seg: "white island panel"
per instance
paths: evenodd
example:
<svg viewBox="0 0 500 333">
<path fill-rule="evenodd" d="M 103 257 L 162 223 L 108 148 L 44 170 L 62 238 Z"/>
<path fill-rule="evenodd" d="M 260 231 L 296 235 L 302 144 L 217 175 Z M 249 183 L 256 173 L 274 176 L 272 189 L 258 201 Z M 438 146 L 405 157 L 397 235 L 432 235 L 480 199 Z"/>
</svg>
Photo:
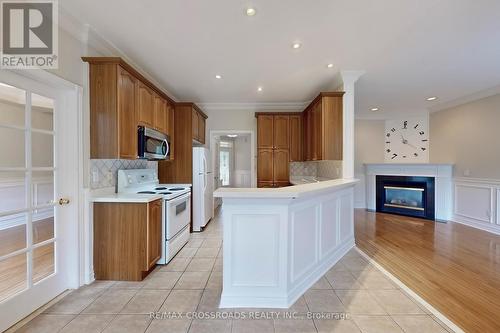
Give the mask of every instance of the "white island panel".
<svg viewBox="0 0 500 333">
<path fill-rule="evenodd" d="M 224 198 L 223 205 L 223 288 L 220 307 L 289 308 L 308 289 L 316 282 L 344 255 L 354 246 L 353 221 L 353 187 L 357 180 L 339 180 L 326 182 L 314 186 L 300 185 L 284 190 L 277 190 L 275 197 L 271 191 L 256 189 L 244 189 L 216 191 L 215 195 Z"/>
</svg>

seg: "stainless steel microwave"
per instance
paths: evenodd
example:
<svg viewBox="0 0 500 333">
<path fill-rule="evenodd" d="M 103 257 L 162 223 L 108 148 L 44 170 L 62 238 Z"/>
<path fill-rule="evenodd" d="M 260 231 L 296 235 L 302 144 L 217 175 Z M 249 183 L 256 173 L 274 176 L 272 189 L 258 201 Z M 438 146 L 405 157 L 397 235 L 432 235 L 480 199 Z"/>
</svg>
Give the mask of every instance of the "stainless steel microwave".
<svg viewBox="0 0 500 333">
<path fill-rule="evenodd" d="M 155 160 L 168 160 L 170 157 L 170 141 L 169 136 L 164 134 L 160 132 L 147 127 L 142 126 L 138 126 L 138 158 L 142 159 Z"/>
</svg>

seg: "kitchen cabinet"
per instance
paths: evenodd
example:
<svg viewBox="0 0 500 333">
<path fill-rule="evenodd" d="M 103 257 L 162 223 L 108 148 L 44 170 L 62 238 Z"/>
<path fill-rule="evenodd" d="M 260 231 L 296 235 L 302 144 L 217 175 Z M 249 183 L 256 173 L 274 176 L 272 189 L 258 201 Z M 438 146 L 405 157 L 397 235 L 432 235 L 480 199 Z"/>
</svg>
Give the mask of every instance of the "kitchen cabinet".
<svg viewBox="0 0 500 333">
<path fill-rule="evenodd" d="M 154 128 L 173 137 L 174 121 L 174 101 L 119 57 L 85 57 L 81 59 L 89 64 L 90 118 L 90 159 L 137 159 L 137 125 L 143 125 Z M 171 151 L 175 147 L 174 141 L 171 137 Z"/>
<path fill-rule="evenodd" d="M 273 139 L 274 149 L 284 149 L 288 150 L 290 142 L 289 141 L 290 137 L 289 132 L 289 115 L 275 115 L 273 121 Z"/>
<path fill-rule="evenodd" d="M 208 117 L 198 109 L 193 107 L 192 112 L 192 139 L 199 143 L 204 144 L 205 144 L 205 119 Z"/>
<path fill-rule="evenodd" d="M 305 160 L 309 161 L 324 160 L 342 160 L 343 140 L 343 109 L 342 102 L 343 92 L 328 92 L 319 94 L 304 111 L 305 126 L 304 124 L 305 136 Z"/>
<path fill-rule="evenodd" d="M 290 161 L 292 162 L 303 161 L 303 146 L 304 142 L 303 119 L 302 115 L 290 115 L 289 118 L 289 125 L 290 130 L 289 137 L 289 147 Z"/>
<path fill-rule="evenodd" d="M 148 270 L 156 265 L 156 262 L 160 259 L 161 255 L 162 244 L 162 200 L 157 200 L 149 204 L 148 210 L 147 227 L 147 261 L 146 259 L 147 265 L 145 270 Z"/>
<path fill-rule="evenodd" d="M 274 128 L 273 124 L 274 124 L 274 115 L 257 115 L 257 133 L 258 131 L 257 140 L 258 148 L 270 149 L 274 149 L 274 137 L 273 132 Z"/>
<path fill-rule="evenodd" d="M 273 170 L 273 149 L 268 149 L 264 148 L 264 149 L 260 148 L 262 149 L 258 149 L 257 173 L 258 181 L 261 182 L 273 184 L 274 183 Z"/>
<path fill-rule="evenodd" d="M 94 251 L 94 273 L 97 280 L 139 281 L 145 278 L 154 267 L 161 254 L 162 230 L 162 198 L 149 203 L 94 203 L 93 221 Z"/>
<path fill-rule="evenodd" d="M 203 144 L 205 141 L 205 121 L 207 117 L 199 107 L 193 103 L 181 102 L 175 104 L 173 138 L 171 135 L 171 140 L 175 141 L 175 161 L 159 161 L 158 166 L 159 179 L 161 183 L 192 183 L 192 150 L 193 144 Z"/>
<path fill-rule="evenodd" d="M 287 186 L 289 185 L 289 151 L 282 149 L 276 149 L 273 153 L 273 176 L 274 182 L 276 187 Z"/>
<path fill-rule="evenodd" d="M 139 81 L 138 85 L 137 100 L 137 112 L 138 120 L 137 118 L 138 123 L 154 129 L 155 118 L 154 109 L 154 98 L 153 91 L 143 83 Z"/>
<path fill-rule="evenodd" d="M 156 94 L 154 96 L 154 128 L 159 131 L 163 133 L 168 135 L 168 126 L 169 128 L 168 120 L 168 116 L 167 101 L 160 96 Z"/>
</svg>

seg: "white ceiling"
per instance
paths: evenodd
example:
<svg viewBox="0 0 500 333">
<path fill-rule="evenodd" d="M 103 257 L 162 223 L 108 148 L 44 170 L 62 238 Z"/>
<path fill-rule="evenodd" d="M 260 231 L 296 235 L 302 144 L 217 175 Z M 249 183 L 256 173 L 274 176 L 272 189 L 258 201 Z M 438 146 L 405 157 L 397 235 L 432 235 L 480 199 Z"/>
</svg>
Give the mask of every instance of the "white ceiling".
<svg viewBox="0 0 500 333">
<path fill-rule="evenodd" d="M 114 44 L 152 76 L 179 100 L 203 103 L 289 103 L 309 101 L 321 90 L 331 89 L 334 76 L 340 70 L 365 70 L 366 74 L 357 83 L 356 109 L 358 116 L 374 115 L 369 109 L 375 106 L 381 108 L 377 114 L 415 113 L 500 84 L 500 0 L 316 0 L 312 1 L 300 0 L 215 0 L 151 0 L 147 1 L 101 0 L 61 0 L 63 7 L 81 20 L 91 25 L 100 35 Z M 244 11 L 250 5 L 257 9 L 257 16 L 247 17 Z M 291 43 L 299 40 L 304 46 L 298 50 L 292 50 Z M 427 102 L 425 98 L 432 95 L 440 96 L 437 102 Z M 325 68 L 328 63 L 334 63 L 334 69 Z M 214 79 L 216 74 L 223 75 L 223 80 Z M 263 86 L 263 92 L 257 93 L 257 86 Z"/>
</svg>

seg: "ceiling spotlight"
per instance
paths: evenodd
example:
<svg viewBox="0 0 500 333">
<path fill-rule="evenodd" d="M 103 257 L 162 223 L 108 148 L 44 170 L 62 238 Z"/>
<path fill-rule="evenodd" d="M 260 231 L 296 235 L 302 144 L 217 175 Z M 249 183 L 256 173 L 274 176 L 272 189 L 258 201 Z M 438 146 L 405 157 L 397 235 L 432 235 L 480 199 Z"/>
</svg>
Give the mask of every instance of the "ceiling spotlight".
<svg viewBox="0 0 500 333">
<path fill-rule="evenodd" d="M 258 92 L 262 92 L 263 90 L 263 88 L 262 87 L 258 87 L 257 90 Z"/>
<path fill-rule="evenodd" d="M 220 75 L 215 75 L 216 80 L 217 79 L 221 79 L 223 77 Z"/>
<path fill-rule="evenodd" d="M 333 68 L 333 64 L 329 64 L 328 63 L 327 68 Z"/>
<path fill-rule="evenodd" d="M 434 96 L 426 98 L 427 101 L 433 101 L 438 99 L 438 97 Z"/>
<path fill-rule="evenodd" d="M 374 107 L 369 110 L 376 112 L 374 111 L 379 111 L 379 108 L 378 107 Z"/>
<path fill-rule="evenodd" d="M 236 134 L 227 134 L 227 137 L 231 138 L 235 138 L 239 136 Z"/>
<path fill-rule="evenodd" d="M 246 15 L 249 16 L 254 16 L 256 14 L 256 10 L 253 8 L 247 8 L 246 11 Z"/>
<path fill-rule="evenodd" d="M 297 43 L 293 43 L 292 46 L 293 49 L 299 49 L 301 47 L 301 43 L 295 42 Z"/>
</svg>

